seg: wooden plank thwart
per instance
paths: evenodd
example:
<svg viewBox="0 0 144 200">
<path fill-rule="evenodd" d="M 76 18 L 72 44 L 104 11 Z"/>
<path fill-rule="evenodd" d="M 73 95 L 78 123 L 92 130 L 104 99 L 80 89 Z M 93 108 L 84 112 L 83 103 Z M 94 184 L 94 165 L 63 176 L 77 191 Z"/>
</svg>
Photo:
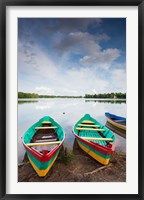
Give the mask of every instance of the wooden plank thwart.
<svg viewBox="0 0 144 200">
<path fill-rule="evenodd" d="M 88 137 L 81 137 L 82 139 L 89 140 L 93 140 L 106 141 L 113 141 L 113 139 L 111 138 L 102 138 Z"/>
<path fill-rule="evenodd" d="M 77 127 L 76 130 L 84 130 L 97 131 L 101 131 L 101 132 L 105 131 L 105 129 L 101 129 L 91 128 L 83 128 Z"/>
<path fill-rule="evenodd" d="M 100 125 L 90 124 L 78 124 L 78 126 L 93 127 L 100 127 Z"/>
<path fill-rule="evenodd" d="M 95 123 L 89 120 L 86 120 L 82 121 L 82 123 L 95 124 Z"/>
<path fill-rule="evenodd" d="M 43 121 L 42 124 L 51 124 L 51 122 L 49 121 Z"/>
<path fill-rule="evenodd" d="M 50 126 L 48 127 L 35 127 L 36 130 L 43 129 L 56 129 L 58 127 L 54 126 Z"/>
<path fill-rule="evenodd" d="M 59 144 L 63 141 L 55 141 L 53 142 L 49 142 L 35 143 L 27 143 L 26 145 L 30 147 L 33 146 L 42 146 L 54 144 Z"/>
</svg>

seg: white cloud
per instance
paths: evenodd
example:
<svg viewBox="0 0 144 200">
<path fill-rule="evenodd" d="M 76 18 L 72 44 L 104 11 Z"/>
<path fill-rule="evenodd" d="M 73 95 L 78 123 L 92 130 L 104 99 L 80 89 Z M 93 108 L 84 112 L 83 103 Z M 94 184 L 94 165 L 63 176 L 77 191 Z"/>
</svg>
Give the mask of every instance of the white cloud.
<svg viewBox="0 0 144 200">
<path fill-rule="evenodd" d="M 87 55 L 80 59 L 80 62 L 86 65 L 89 65 L 94 67 L 95 65 L 98 68 L 105 69 L 105 70 L 109 69 L 112 64 L 120 55 L 120 51 L 117 49 L 108 49 L 101 51 L 97 51 L 93 49 L 93 53 L 91 55 Z"/>
<path fill-rule="evenodd" d="M 78 48 L 83 47 L 82 50 L 84 54 L 80 61 L 85 67 L 80 66 L 78 62 L 75 66 L 71 68 L 71 63 L 69 62 L 70 67 L 66 66 L 65 67 L 65 63 L 61 57 L 53 58 L 46 51 L 35 44 L 28 44 L 19 42 L 18 66 L 19 74 L 27 76 L 23 79 L 20 75 L 19 77 L 20 81 L 19 91 L 29 91 L 29 84 L 25 83 L 31 81 L 31 86 L 38 94 L 55 95 L 84 95 L 87 93 L 91 94 L 98 93 L 107 92 L 115 90 L 121 90 L 126 88 L 126 78 L 125 71 L 121 68 L 125 68 L 122 66 L 118 66 L 118 69 L 111 69 L 110 67 L 113 63 L 120 55 L 120 50 L 107 48 L 109 49 L 102 50 L 99 44 L 95 42 L 96 38 L 87 33 L 78 32 L 71 34 L 72 40 L 67 43 L 67 48 L 71 50 L 70 46 L 73 46 L 72 41 L 75 41 L 76 46 L 79 41 L 82 44 Z M 68 54 L 64 59 L 67 59 Z M 98 39 L 100 41 L 100 35 Z M 103 35 L 102 37 L 107 37 Z"/>
<path fill-rule="evenodd" d="M 54 47 L 64 58 L 68 57 L 68 55 L 72 54 L 76 54 L 77 52 L 83 54 L 83 57 L 79 60 L 82 65 L 94 67 L 98 67 L 106 70 L 110 68 L 111 65 L 121 54 L 120 50 L 116 48 L 112 48 L 102 49 L 100 45 L 101 40 L 102 41 L 106 41 L 110 39 L 110 37 L 106 34 L 105 33 L 101 34 L 93 35 L 87 32 L 84 32 L 78 31 L 76 32 L 71 32 L 64 37 L 56 43 Z"/>
<path fill-rule="evenodd" d="M 47 53 L 38 46 L 36 44 L 34 45 L 31 44 L 27 45 L 24 43 L 19 42 L 19 46 L 18 63 L 18 68 L 19 72 L 27 75 L 28 76 L 32 76 L 37 77 L 37 80 L 40 77 L 52 79 L 52 80 L 57 78 L 58 74 L 58 70 L 57 66 Z"/>
<path fill-rule="evenodd" d="M 113 69 L 110 74 L 111 79 L 111 83 L 113 87 L 114 85 L 115 90 L 121 92 L 126 92 L 126 73 L 125 69 L 120 68 L 118 69 Z"/>
</svg>

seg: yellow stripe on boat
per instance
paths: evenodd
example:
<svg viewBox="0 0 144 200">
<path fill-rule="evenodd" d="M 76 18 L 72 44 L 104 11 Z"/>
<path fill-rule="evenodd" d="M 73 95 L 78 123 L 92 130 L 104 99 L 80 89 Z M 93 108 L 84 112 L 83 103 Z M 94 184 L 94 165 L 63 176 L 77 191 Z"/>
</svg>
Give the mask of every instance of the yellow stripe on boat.
<svg viewBox="0 0 144 200">
<path fill-rule="evenodd" d="M 104 158 L 98 155 L 92 151 L 85 147 L 81 144 L 78 142 L 79 145 L 82 150 L 83 150 L 92 157 L 99 162 L 104 165 L 107 165 L 109 162 L 110 158 Z"/>
<path fill-rule="evenodd" d="M 54 163 L 58 155 L 57 155 L 52 162 L 48 167 L 48 168 L 44 170 L 40 170 L 34 163 L 30 158 L 28 155 L 28 157 L 31 164 L 34 169 L 40 177 L 42 177 L 46 175 Z"/>
</svg>

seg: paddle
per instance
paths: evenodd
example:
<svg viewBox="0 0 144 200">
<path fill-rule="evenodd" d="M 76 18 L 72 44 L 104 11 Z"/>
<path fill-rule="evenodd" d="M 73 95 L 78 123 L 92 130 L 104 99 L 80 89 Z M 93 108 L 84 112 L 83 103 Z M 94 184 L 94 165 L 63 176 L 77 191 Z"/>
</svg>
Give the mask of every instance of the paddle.
<svg viewBox="0 0 144 200">
<path fill-rule="evenodd" d="M 53 141 L 55 142 L 50 142 L 36 143 L 27 143 L 26 145 L 30 147 L 33 146 L 43 146 L 53 144 L 59 144 L 63 141 Z"/>
<path fill-rule="evenodd" d="M 113 141 L 113 139 L 111 138 L 101 138 L 87 137 L 80 137 L 83 139 L 89 140 L 93 140 L 106 141 Z"/>
</svg>

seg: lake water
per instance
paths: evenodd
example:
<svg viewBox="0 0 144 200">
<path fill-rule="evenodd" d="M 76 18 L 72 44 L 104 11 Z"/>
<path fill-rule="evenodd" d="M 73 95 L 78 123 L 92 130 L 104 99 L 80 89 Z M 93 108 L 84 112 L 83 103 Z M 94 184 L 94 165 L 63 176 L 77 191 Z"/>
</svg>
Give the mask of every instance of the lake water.
<svg viewBox="0 0 144 200">
<path fill-rule="evenodd" d="M 94 118 L 101 123 L 105 125 L 106 123 L 105 112 L 108 112 L 125 117 L 126 117 L 126 101 L 122 100 L 116 101 L 118 100 L 108 100 L 76 98 L 50 98 L 48 99 L 22 99 L 18 100 L 18 163 L 22 162 L 25 154 L 25 150 L 22 144 L 22 138 L 25 132 L 29 127 L 35 123 L 41 118 L 47 115 L 51 117 L 56 121 L 62 126 L 64 130 L 66 135 L 64 143 L 64 147 L 66 147 L 71 150 L 73 149 L 74 137 L 73 132 L 72 134 L 73 127 L 77 121 L 87 113 L 89 114 Z M 126 150 L 126 139 L 115 133 L 116 139 L 116 151 L 120 151 L 125 152 Z"/>
</svg>

